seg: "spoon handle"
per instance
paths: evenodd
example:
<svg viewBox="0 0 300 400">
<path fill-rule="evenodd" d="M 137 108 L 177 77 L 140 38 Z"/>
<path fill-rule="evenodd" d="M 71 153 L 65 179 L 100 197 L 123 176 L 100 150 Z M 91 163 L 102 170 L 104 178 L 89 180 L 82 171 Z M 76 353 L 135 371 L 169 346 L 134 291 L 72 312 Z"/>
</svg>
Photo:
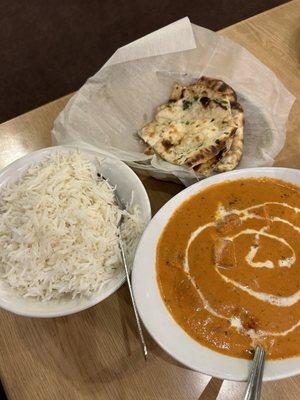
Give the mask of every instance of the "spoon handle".
<svg viewBox="0 0 300 400">
<path fill-rule="evenodd" d="M 133 293 L 129 274 L 129 270 L 127 264 L 125 254 L 121 237 L 120 238 L 118 245 L 119 243 L 119 246 L 123 263 L 126 275 L 126 278 L 130 295 L 133 308 L 135 316 L 137 327 L 143 354 L 145 361 L 147 361 L 148 357 L 148 350 L 145 341 L 142 329 L 138 312 Z"/>
<path fill-rule="evenodd" d="M 121 233 L 119 229 L 119 237 L 118 244 L 126 276 L 127 284 L 129 291 L 132 304 L 136 322 L 137 326 L 138 333 L 143 354 L 145 361 L 147 361 L 148 357 L 148 349 L 145 341 L 141 324 L 134 296 L 131 284 L 130 276 L 130 272 L 127 263 Z M 116 203 L 120 210 L 125 210 L 126 208 L 120 199 L 115 188 L 114 191 L 114 196 Z M 123 221 L 123 214 L 118 223 L 118 227 L 120 227 Z M 110 185 L 107 179 L 102 175 L 96 174 L 104 180 Z"/>
<path fill-rule="evenodd" d="M 265 357 L 265 352 L 263 348 L 258 345 L 256 348 L 252 366 L 247 386 L 244 397 L 244 400 L 259 400 L 261 391 L 263 373 Z"/>
</svg>

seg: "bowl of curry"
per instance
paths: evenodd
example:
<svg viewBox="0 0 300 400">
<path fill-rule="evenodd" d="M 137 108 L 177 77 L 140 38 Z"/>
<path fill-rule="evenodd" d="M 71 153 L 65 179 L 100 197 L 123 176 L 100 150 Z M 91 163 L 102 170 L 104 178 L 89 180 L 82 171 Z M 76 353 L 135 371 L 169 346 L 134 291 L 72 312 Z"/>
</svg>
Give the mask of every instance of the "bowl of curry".
<svg viewBox="0 0 300 400">
<path fill-rule="evenodd" d="M 250 362 L 256 345 L 261 344 L 267 353 L 264 380 L 280 379 L 300 373 L 300 171 L 286 168 L 254 168 L 234 171 L 214 176 L 192 185 L 173 198 L 157 213 L 148 226 L 141 240 L 136 253 L 133 270 L 133 289 L 139 313 L 148 331 L 164 350 L 191 369 L 224 379 L 246 380 L 249 374 Z"/>
</svg>

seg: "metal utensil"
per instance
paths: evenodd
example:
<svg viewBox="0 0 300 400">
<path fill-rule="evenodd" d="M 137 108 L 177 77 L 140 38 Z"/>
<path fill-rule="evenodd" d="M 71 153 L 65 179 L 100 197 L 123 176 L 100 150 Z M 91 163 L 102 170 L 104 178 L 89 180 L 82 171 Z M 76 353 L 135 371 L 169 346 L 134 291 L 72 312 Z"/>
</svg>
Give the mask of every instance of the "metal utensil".
<svg viewBox="0 0 300 400">
<path fill-rule="evenodd" d="M 144 358 L 146 362 L 148 358 L 148 350 L 145 341 L 136 305 L 133 293 L 130 279 L 129 270 L 126 259 L 122 238 L 121 234 L 121 230 L 119 228 L 119 239 L 118 244 L 120 251 L 123 264 L 125 271 L 127 283 L 129 291 L 134 312 L 136 321 L 141 344 Z M 117 205 L 121 211 L 126 209 L 124 205 L 121 201 L 117 193 L 115 188 L 114 191 L 114 197 Z M 123 221 L 123 214 L 118 223 L 118 227 L 120 228 Z M 103 179 L 108 183 L 106 179 L 102 176 Z"/>
<path fill-rule="evenodd" d="M 259 400 L 261 391 L 263 373 L 264 367 L 265 355 L 265 351 L 261 346 L 257 346 L 255 350 L 254 358 L 245 393 L 244 400 Z"/>
</svg>

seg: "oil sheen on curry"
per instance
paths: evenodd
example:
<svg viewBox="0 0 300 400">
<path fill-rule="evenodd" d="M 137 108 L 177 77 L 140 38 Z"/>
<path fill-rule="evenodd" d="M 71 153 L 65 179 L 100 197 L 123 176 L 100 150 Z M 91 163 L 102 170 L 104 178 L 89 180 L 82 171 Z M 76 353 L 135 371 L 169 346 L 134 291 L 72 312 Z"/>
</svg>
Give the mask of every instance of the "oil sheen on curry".
<svg viewBox="0 0 300 400">
<path fill-rule="evenodd" d="M 300 188 L 282 181 L 268 178 L 257 179 L 253 178 L 224 182 L 210 187 L 189 198 L 173 214 L 160 237 L 157 249 L 157 277 L 162 297 L 170 313 L 180 326 L 198 342 L 212 349 L 231 356 L 249 358 L 256 344 L 260 343 L 266 350 L 268 359 L 286 358 L 300 354 Z"/>
</svg>

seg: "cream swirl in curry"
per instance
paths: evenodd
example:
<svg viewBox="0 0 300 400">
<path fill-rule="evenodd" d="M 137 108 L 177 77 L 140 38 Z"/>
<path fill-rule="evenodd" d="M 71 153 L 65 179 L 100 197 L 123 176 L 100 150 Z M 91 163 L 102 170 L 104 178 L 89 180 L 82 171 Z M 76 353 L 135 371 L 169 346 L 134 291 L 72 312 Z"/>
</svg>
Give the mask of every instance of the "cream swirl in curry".
<svg viewBox="0 0 300 400">
<path fill-rule="evenodd" d="M 212 186 L 191 197 L 178 208 L 169 221 L 160 238 L 157 250 L 157 278 L 162 296 L 171 314 L 187 333 L 202 344 L 220 352 L 239 357 L 249 358 L 253 349 L 258 342 L 266 348 L 268 358 L 284 358 L 300 354 L 300 194 L 299 187 L 278 180 L 267 178 L 255 179 L 254 178 L 226 182 Z"/>
</svg>

